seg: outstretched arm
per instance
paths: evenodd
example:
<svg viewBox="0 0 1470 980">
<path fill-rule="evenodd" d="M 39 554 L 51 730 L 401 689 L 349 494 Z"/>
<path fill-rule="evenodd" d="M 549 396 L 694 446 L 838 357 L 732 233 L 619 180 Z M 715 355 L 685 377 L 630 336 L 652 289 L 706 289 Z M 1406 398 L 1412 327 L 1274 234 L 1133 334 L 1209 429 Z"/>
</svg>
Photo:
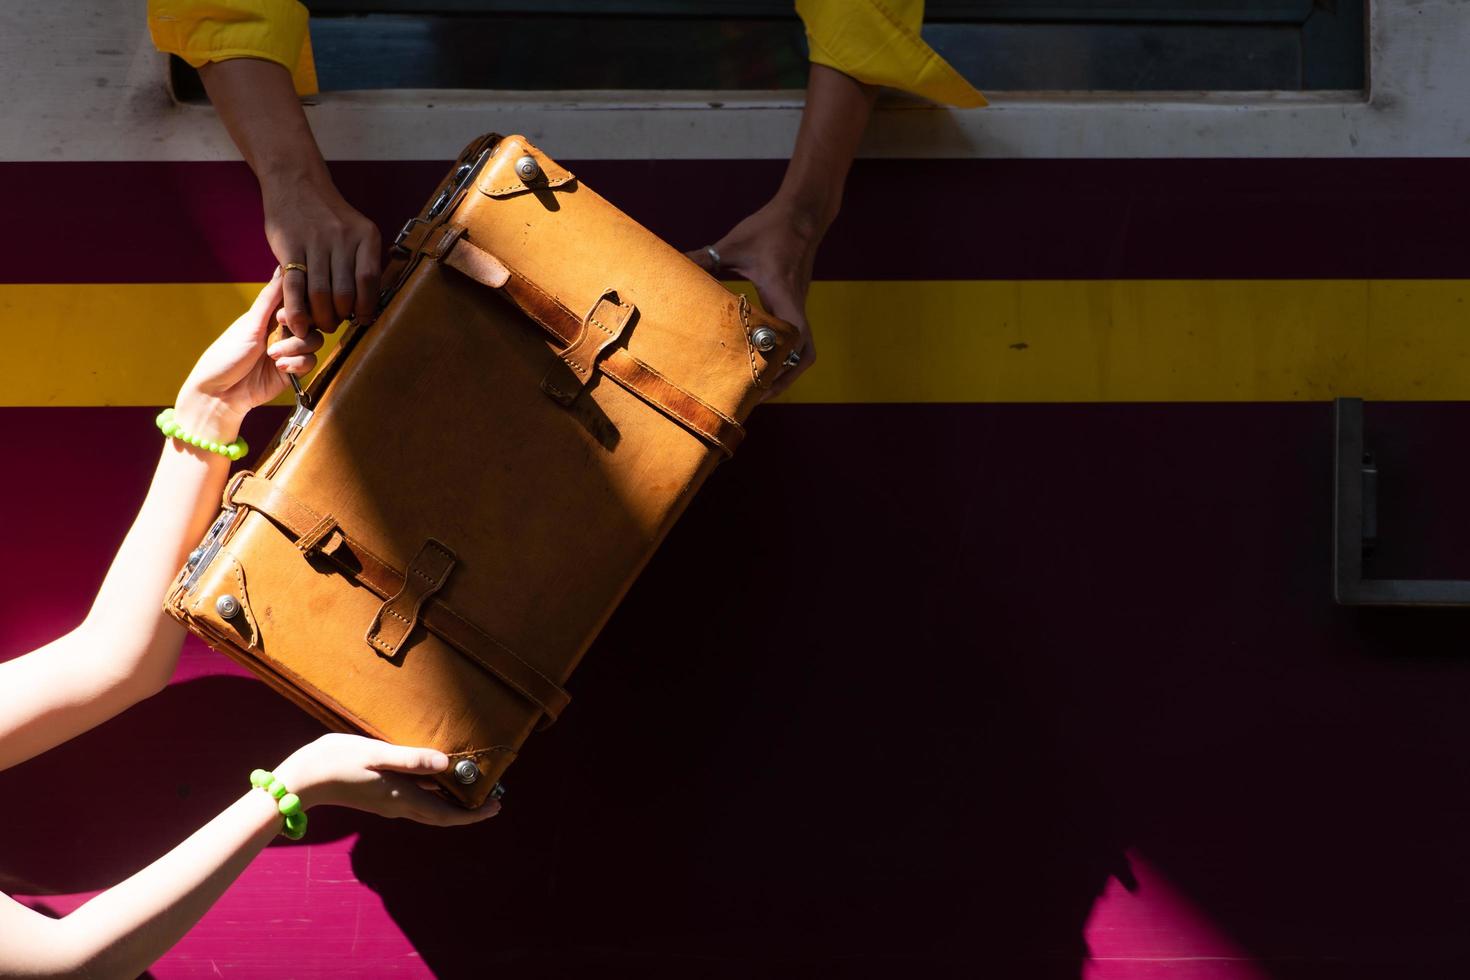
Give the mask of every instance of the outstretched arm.
<svg viewBox="0 0 1470 980">
<path fill-rule="evenodd" d="M 161 690 L 173 673 L 184 633 L 183 628 L 160 612 L 161 599 L 188 552 L 203 536 L 214 513 L 229 465 L 225 458 L 171 441 L 165 445 L 146 499 L 111 566 L 86 619 L 75 629 L 40 649 L 0 665 L 0 770 L 21 762 L 103 722 L 133 704 Z M 179 404 L 177 417 L 191 431 L 204 431 L 203 406 Z"/>
<path fill-rule="evenodd" d="M 217 510 L 230 463 L 225 457 L 170 439 L 165 444 L 146 499 L 110 567 L 88 615 L 78 627 L 48 645 L 0 665 L 0 770 L 14 765 L 91 728 L 164 687 L 176 665 L 185 629 L 161 611 L 162 598 L 190 549 L 200 541 Z M 321 334 L 276 342 L 267 357 L 265 339 L 281 294 L 279 275 L 262 291 L 251 310 L 234 323 L 206 353 L 178 395 L 175 415 L 186 430 L 226 444 L 234 440 L 247 409 L 270 399 L 284 386 L 277 366 L 299 372 L 310 369 Z"/>
<path fill-rule="evenodd" d="M 251 791 L 161 859 L 57 921 L 0 894 L 0 975 L 38 977 L 98 976 L 105 977 L 136 977 L 180 939 L 278 831 L 282 822 L 273 800 L 262 791 Z"/>
<path fill-rule="evenodd" d="M 228 467 L 226 459 L 170 439 L 145 502 L 83 624 L 55 642 L 0 665 L 0 768 L 19 762 L 103 720 L 166 684 L 175 664 L 184 631 L 161 611 L 161 596 L 216 509 Z M 47 918 L 0 894 L 0 976 L 136 976 L 184 934 L 283 825 L 275 801 L 259 790 L 250 792 L 162 858 L 60 921 Z M 448 757 L 431 749 L 400 747 L 350 735 L 326 735 L 297 751 L 275 769 L 276 777 L 299 796 L 304 807 L 330 803 L 440 825 L 466 824 L 495 814 L 498 803 L 468 812 L 418 787 L 414 778 L 446 770 Z M 181 389 L 175 415 L 187 431 L 220 443 L 233 442 L 246 412 L 284 390 L 283 371 L 300 374 L 312 370 L 321 333 L 266 342 L 282 297 L 279 271 L 250 308 L 208 348 Z"/>
<path fill-rule="evenodd" d="M 51 977 L 136 977 L 185 935 L 283 825 L 274 798 L 253 789 L 163 857 L 60 920 L 48 918 L 0 894 L 0 976 Z M 445 770 L 449 759 L 435 750 L 394 746 L 355 736 L 328 735 L 300 749 L 273 771 L 308 807 L 320 804 L 343 805 L 391 817 L 403 817 L 441 826 L 468 824 L 492 816 L 500 810 L 498 801 L 474 811 L 465 810 L 419 788 L 412 779 Z"/>
</svg>

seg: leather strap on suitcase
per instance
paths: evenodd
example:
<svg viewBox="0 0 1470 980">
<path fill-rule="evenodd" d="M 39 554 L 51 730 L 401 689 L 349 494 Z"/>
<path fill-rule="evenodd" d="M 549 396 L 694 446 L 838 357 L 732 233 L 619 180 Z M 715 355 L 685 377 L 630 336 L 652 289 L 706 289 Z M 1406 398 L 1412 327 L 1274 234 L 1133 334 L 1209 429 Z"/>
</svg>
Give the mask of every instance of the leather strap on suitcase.
<svg viewBox="0 0 1470 980">
<path fill-rule="evenodd" d="M 545 330 L 561 346 L 556 351 L 567 370 L 548 372 L 541 389 L 563 404 L 569 404 L 592 379 L 599 367 L 613 381 L 731 457 L 745 435 L 744 428 L 735 420 L 679 386 L 622 347 L 613 347 L 638 313 L 632 305 L 618 302 L 616 289 L 607 288 L 584 317 L 577 317 L 552 295 L 498 257 L 470 242 L 462 225 L 446 225 L 431 245 L 419 247 L 422 252 L 497 292 Z"/>
<path fill-rule="evenodd" d="M 431 596 L 449 575 L 447 567 L 434 588 L 416 599 L 411 618 L 389 607 L 427 573 L 417 562 L 406 572 L 396 569 L 343 531 L 329 515 L 320 515 L 290 495 L 283 487 L 244 471 L 233 477 L 225 492 L 225 506 L 247 507 L 259 512 L 288 534 L 307 560 L 319 555 L 331 561 L 337 570 L 385 600 L 384 609 L 371 627 L 365 640 L 375 651 L 391 658 L 412 629 L 419 623 L 489 671 L 545 713 L 542 729 L 552 724 L 571 699 L 566 691 L 512 651 Z M 399 626 L 391 631 L 394 639 L 390 642 L 381 635 L 381 619 L 385 614 L 398 616 Z M 435 545 L 447 555 L 447 549 L 431 540 L 429 550 Z"/>
</svg>

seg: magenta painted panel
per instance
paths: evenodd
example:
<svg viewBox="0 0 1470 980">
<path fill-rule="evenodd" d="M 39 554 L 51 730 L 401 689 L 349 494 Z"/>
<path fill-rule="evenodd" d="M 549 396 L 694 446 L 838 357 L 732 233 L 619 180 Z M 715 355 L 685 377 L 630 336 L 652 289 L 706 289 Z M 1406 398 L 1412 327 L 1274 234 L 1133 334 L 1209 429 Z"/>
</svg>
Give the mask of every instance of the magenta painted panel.
<svg viewBox="0 0 1470 980">
<path fill-rule="evenodd" d="M 1457 278 L 1466 274 L 1459 247 L 1470 209 L 1463 201 L 1464 161 L 1453 159 L 1155 160 L 859 160 L 844 194 L 845 207 L 826 240 L 814 270 L 820 279 Z M 164 282 L 264 280 L 275 263 L 264 240 L 257 184 L 243 162 L 0 163 L 0 209 L 15 226 L 31 229 L 28 248 L 14 251 L 0 267 L 0 282 Z M 568 161 L 586 183 L 680 249 L 697 248 L 719 237 L 768 198 L 779 185 L 783 164 L 775 160 L 593 161 Z M 418 213 L 448 168 L 448 161 L 338 161 L 332 169 L 344 196 L 379 226 L 388 242 L 407 218 Z M 50 191 L 57 186 L 127 187 L 130 193 L 79 196 L 73 214 Z"/>
<path fill-rule="evenodd" d="M 1331 423 L 1327 405 L 790 406 L 762 410 L 737 461 L 718 470 L 573 679 L 573 708 L 516 763 L 504 814 L 486 826 L 443 832 L 323 810 L 307 844 L 274 846 L 156 975 L 340 975 L 740 977 L 779 975 L 1154 978 L 1456 977 L 1470 972 L 1462 912 L 1470 903 L 1470 779 L 1470 674 L 1464 613 L 1338 610 L 1329 600 Z M 48 799 L 47 815 L 7 808 L 0 867 L 32 894 L 100 889 L 166 848 L 241 790 L 245 772 L 315 734 L 315 723 L 202 648 L 192 647 L 172 688 L 94 733 L 0 777 L 0 800 Z M 0 459 L 26 461 L 26 476 L 0 482 L 0 657 L 46 637 L 80 613 L 143 486 L 157 442 L 146 410 L 94 409 L 0 412 Z M 1470 457 L 1454 452 L 1470 424 L 1470 406 L 1424 404 L 1374 406 L 1369 434 L 1385 468 L 1383 572 L 1466 575 L 1470 531 L 1448 519 L 1470 495 Z M 146 759 L 170 807 L 141 808 L 129 771 Z"/>
</svg>

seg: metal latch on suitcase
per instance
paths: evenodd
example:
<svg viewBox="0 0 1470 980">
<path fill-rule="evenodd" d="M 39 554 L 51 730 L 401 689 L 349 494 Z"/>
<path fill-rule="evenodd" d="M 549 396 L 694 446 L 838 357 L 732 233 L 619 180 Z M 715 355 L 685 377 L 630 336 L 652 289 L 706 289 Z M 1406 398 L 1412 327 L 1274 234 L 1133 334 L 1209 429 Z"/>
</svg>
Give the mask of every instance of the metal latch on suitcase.
<svg viewBox="0 0 1470 980">
<path fill-rule="evenodd" d="M 296 397 L 296 407 L 283 432 L 280 443 L 284 444 L 294 439 L 310 420 L 315 412 L 309 407 L 310 401 L 309 396 L 303 389 L 297 376 L 293 374 L 289 376 Z"/>
<path fill-rule="evenodd" d="M 185 564 L 190 573 L 184 584 L 186 593 L 192 594 L 196 582 L 210 564 L 222 545 L 224 533 L 237 509 L 232 506 L 225 508 L 217 518 L 199 546 L 190 553 Z"/>
</svg>

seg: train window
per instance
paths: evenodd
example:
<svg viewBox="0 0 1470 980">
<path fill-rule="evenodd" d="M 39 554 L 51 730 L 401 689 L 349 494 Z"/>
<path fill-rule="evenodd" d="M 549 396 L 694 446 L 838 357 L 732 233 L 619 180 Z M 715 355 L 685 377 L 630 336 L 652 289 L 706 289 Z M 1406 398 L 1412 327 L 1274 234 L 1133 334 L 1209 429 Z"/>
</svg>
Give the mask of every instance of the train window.
<svg viewBox="0 0 1470 980">
<path fill-rule="evenodd" d="M 403 88 L 525 90 L 760 90 L 804 87 L 807 49 L 790 0 L 309 0 L 313 47 L 322 91 Z M 992 91 L 1272 91 L 1361 90 L 1365 87 L 1365 0 L 931 0 L 926 10 L 925 38 L 980 89 Z M 196 78 L 178 63 L 174 86 L 182 98 L 203 98 Z"/>
</svg>

